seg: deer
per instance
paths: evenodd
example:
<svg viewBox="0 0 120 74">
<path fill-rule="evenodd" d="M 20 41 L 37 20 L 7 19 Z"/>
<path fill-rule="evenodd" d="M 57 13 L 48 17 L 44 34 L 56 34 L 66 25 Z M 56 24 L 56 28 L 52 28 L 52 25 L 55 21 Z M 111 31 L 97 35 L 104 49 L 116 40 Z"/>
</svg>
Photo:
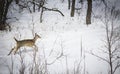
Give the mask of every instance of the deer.
<svg viewBox="0 0 120 74">
<path fill-rule="evenodd" d="M 35 44 L 35 43 L 38 38 L 42 38 L 37 34 L 35 32 L 35 35 L 33 39 L 30 39 L 18 40 L 14 37 L 14 39 L 16 42 L 16 46 L 13 48 L 11 50 L 8 55 L 10 55 L 14 49 L 14 56 L 16 53 L 20 48 L 25 46 L 30 47 L 35 47 L 35 51 L 38 51 L 38 49 L 36 45 Z"/>
</svg>

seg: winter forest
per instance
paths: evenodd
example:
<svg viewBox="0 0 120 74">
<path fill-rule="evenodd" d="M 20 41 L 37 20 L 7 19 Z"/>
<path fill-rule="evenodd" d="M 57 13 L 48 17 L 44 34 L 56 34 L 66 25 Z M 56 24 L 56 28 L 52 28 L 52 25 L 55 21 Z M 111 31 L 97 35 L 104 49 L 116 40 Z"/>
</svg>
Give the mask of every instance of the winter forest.
<svg viewBox="0 0 120 74">
<path fill-rule="evenodd" d="M 0 56 L 0 74 L 120 74 L 120 0 L 0 0 Z"/>
</svg>

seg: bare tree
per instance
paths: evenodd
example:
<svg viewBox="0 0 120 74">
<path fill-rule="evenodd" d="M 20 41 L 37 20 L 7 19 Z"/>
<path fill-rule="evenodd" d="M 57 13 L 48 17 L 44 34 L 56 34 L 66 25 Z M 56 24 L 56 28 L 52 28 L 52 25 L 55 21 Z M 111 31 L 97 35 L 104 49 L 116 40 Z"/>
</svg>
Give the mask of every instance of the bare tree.
<svg viewBox="0 0 120 74">
<path fill-rule="evenodd" d="M 107 43 L 106 45 L 108 50 L 109 58 L 110 72 L 110 74 L 114 74 L 117 68 L 118 69 L 120 66 L 119 58 L 120 56 L 117 54 L 119 47 L 118 47 L 120 39 L 120 35 L 117 29 L 118 28 L 120 27 L 115 27 L 115 22 L 113 21 L 117 18 L 115 17 L 119 15 L 116 15 L 116 11 L 114 10 L 114 6 L 111 10 L 111 22 L 109 26 L 108 21 L 109 20 L 105 20 L 106 28 L 106 34 L 107 38 L 106 36 L 107 40 L 106 44 Z M 115 61 L 117 61 L 117 64 L 114 69 L 114 65 Z M 107 19 L 107 15 L 105 18 Z"/>
<path fill-rule="evenodd" d="M 68 9 L 70 9 L 71 4 L 71 0 L 68 0 Z"/>
<path fill-rule="evenodd" d="M 43 13 L 43 12 L 48 11 L 52 11 L 60 13 L 63 17 L 64 15 L 61 11 L 56 8 L 49 8 L 44 5 L 47 4 L 47 0 L 0 0 L 0 6 L 1 4 L 0 8 L 1 12 L 0 10 L 0 30 L 6 30 L 8 27 L 10 31 L 10 29 L 11 29 L 8 23 L 6 23 L 6 21 L 8 18 L 7 14 L 8 12 L 9 7 L 13 1 L 17 4 L 16 5 L 20 6 L 19 7 L 19 10 L 20 12 L 24 10 L 25 9 L 27 9 L 30 13 L 35 12 L 36 12 L 36 10 L 40 11 L 41 12 L 40 15 L 40 22 L 42 22 L 43 17 L 42 19 Z M 32 8 L 31 6 L 32 4 Z M 9 18 L 11 18 L 10 16 Z"/>
<path fill-rule="evenodd" d="M 91 24 L 91 18 L 92 6 L 92 0 L 87 0 L 88 4 L 87 13 L 86 18 L 86 22 L 87 26 L 89 24 Z"/>
<path fill-rule="evenodd" d="M 31 1 L 27 1 L 27 3 L 23 5 L 18 4 L 21 6 L 29 9 L 30 13 L 31 12 L 33 11 L 34 13 L 36 9 L 34 8 L 38 8 L 38 11 L 40 11 L 40 22 L 42 22 L 43 14 L 45 11 L 54 11 L 60 13 L 63 17 L 64 15 L 61 11 L 56 8 L 49 8 L 44 5 L 47 3 L 46 0 L 41 0 L 36 2 L 35 0 Z M 33 6 L 33 10 L 30 9 L 29 3 L 31 3 Z M 41 12 L 40 10 L 41 8 Z M 27 6 L 24 6 L 25 5 Z"/>
<path fill-rule="evenodd" d="M 119 48 L 120 44 L 120 33 L 119 32 L 120 28 L 118 24 L 117 25 L 117 21 L 120 19 L 118 19 L 119 15 L 117 12 L 119 11 L 115 10 L 115 6 L 114 5 L 111 9 L 107 9 L 107 6 L 105 9 L 105 23 L 104 21 L 105 26 L 106 36 L 106 40 L 103 42 L 105 42 L 105 46 L 104 44 L 105 48 L 103 50 L 101 49 L 103 52 L 104 53 L 108 55 L 108 57 L 106 58 L 100 56 L 95 54 L 92 52 L 90 53 L 93 55 L 101 59 L 109 64 L 109 67 L 110 69 L 108 73 L 111 74 L 115 74 L 115 73 L 119 68 L 120 70 L 120 54 L 119 56 L 120 52 L 120 49 L 119 51 L 120 47 Z"/>
<path fill-rule="evenodd" d="M 35 6 L 35 0 L 33 0 L 33 12 L 35 12 L 35 8 L 36 4 Z"/>
<path fill-rule="evenodd" d="M 74 17 L 75 9 L 75 1 L 77 0 L 72 0 L 71 12 L 71 17 Z"/>
<path fill-rule="evenodd" d="M 46 11 L 54 11 L 60 13 L 63 17 L 64 15 L 61 11 L 56 8 L 53 8 L 51 9 L 44 6 L 45 2 L 45 0 L 42 1 L 41 9 L 40 18 L 40 22 L 42 22 L 43 12 Z"/>
<path fill-rule="evenodd" d="M 1 4 L 0 9 L 0 30 L 6 30 L 6 26 L 9 26 L 9 29 L 10 27 L 6 21 L 8 17 L 7 16 L 8 11 L 9 7 L 13 0 L 0 0 L 0 6 Z"/>
<path fill-rule="evenodd" d="M 15 0 L 16 4 L 19 4 L 19 0 Z"/>
<path fill-rule="evenodd" d="M 83 0 L 79 0 L 79 2 L 83 3 Z"/>
</svg>

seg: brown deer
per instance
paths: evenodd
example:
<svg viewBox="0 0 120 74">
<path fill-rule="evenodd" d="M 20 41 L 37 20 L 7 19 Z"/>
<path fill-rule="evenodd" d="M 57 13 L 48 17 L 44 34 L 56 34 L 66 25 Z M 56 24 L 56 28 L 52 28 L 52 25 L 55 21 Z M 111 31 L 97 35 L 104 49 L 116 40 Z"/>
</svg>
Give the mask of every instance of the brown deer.
<svg viewBox="0 0 120 74">
<path fill-rule="evenodd" d="M 40 36 L 35 33 L 35 37 L 32 39 L 19 40 L 17 40 L 14 36 L 14 38 L 16 42 L 16 46 L 13 48 L 11 50 L 8 55 L 10 55 L 13 50 L 14 50 L 14 55 L 15 55 L 19 48 L 22 47 L 26 46 L 31 47 L 33 47 L 34 46 L 36 51 L 38 51 L 38 49 L 36 45 L 35 44 L 35 43 L 38 38 L 42 38 Z"/>
</svg>

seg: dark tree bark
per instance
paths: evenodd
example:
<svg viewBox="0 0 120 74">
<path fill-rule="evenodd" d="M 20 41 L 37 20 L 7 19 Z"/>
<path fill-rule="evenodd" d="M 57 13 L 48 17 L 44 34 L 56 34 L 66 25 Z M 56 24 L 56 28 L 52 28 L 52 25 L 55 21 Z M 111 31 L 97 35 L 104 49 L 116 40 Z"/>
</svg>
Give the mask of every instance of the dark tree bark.
<svg viewBox="0 0 120 74">
<path fill-rule="evenodd" d="M 43 8 L 42 6 L 40 17 L 40 23 L 42 23 L 42 19 L 43 13 Z"/>
<path fill-rule="evenodd" d="M 0 30 L 5 30 L 7 25 L 6 26 L 7 22 L 6 24 L 8 10 L 10 5 L 13 0 L 0 0 L 0 6 L 1 4 L 0 9 Z"/>
<path fill-rule="evenodd" d="M 35 8 L 36 4 L 35 5 L 35 0 L 33 0 L 33 12 L 35 12 Z"/>
<path fill-rule="evenodd" d="M 71 3 L 71 2 L 72 1 L 68 0 L 68 9 L 70 9 Z"/>
<path fill-rule="evenodd" d="M 71 17 L 74 17 L 75 7 L 75 0 L 72 0 L 72 4 L 71 11 Z"/>
<path fill-rule="evenodd" d="M 16 4 L 19 4 L 19 0 L 15 0 Z"/>
<path fill-rule="evenodd" d="M 1 4 L 0 9 L 0 30 L 4 30 L 5 28 L 5 26 L 3 20 L 3 16 L 4 12 L 3 14 L 4 10 L 4 6 L 5 2 L 4 0 L 0 0 L 0 6 Z"/>
<path fill-rule="evenodd" d="M 86 22 L 87 26 L 89 24 L 91 24 L 91 18 L 92 6 L 92 0 L 87 0 L 88 4 L 88 6 L 86 18 Z"/>
<path fill-rule="evenodd" d="M 107 23 L 106 24 L 106 32 L 107 38 L 106 36 L 107 40 L 107 44 L 108 50 L 109 60 L 110 70 L 110 74 L 113 74 L 113 69 L 112 58 L 112 54 L 113 56 L 111 49 L 112 51 L 112 43 L 111 45 L 112 41 L 111 42 L 112 39 L 111 38 L 113 37 L 113 33 L 112 35 L 113 30 L 112 28 L 110 36 L 109 34 L 109 28 Z M 107 22 L 107 20 L 105 21 Z M 113 28 L 113 26 L 111 27 Z"/>
<path fill-rule="evenodd" d="M 83 3 L 83 0 L 78 1 L 82 3 Z"/>
</svg>

